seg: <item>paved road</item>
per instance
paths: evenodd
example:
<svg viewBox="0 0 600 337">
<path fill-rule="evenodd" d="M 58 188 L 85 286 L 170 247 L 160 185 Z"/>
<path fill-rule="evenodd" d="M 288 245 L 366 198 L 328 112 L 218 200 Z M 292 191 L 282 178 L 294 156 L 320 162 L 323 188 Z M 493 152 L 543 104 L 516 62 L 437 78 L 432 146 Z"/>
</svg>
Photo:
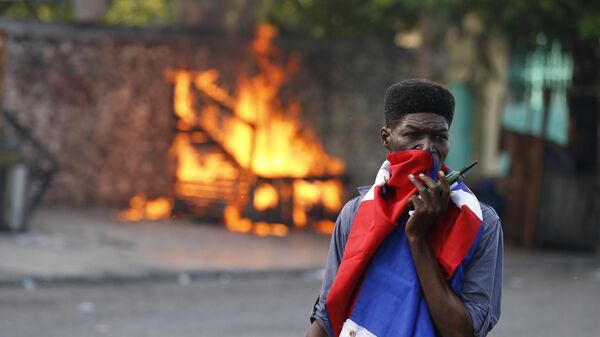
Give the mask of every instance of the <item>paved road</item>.
<svg viewBox="0 0 600 337">
<path fill-rule="evenodd" d="M 513 270 L 509 269 L 505 273 L 502 314 L 501 321 L 489 336 L 494 337 L 524 336 L 531 337 L 600 337 L 600 269 L 596 266 L 586 266 L 563 268 L 542 268 L 538 269 L 533 266 Z"/>
<path fill-rule="evenodd" d="M 164 282 L 116 285 L 58 286 L 41 287 L 31 290 L 0 289 L 0 336 L 13 337 L 90 337 L 94 336 L 151 337 L 159 336 L 164 337 L 208 336 L 222 337 L 233 336 L 262 336 L 271 337 L 301 336 L 307 327 L 307 314 L 314 300 L 319 281 L 313 280 L 282 278 L 272 278 L 264 280 L 246 280 L 194 281 L 184 287 L 175 280 L 171 283 Z"/>
<path fill-rule="evenodd" d="M 36 287 L 32 284 L 24 284 L 29 290 L 22 288 L 0 288 L 0 336 L 13 337 L 91 337 L 95 336 L 136 337 L 184 337 L 188 336 L 231 337 L 271 337 L 303 336 L 307 325 L 307 317 L 320 283 L 314 274 L 303 277 L 280 276 L 263 279 L 249 279 L 189 280 L 185 277 L 171 282 L 145 282 L 115 285 L 105 284 L 46 286 Z M 502 322 L 490 335 L 494 337 L 523 336 L 561 337 L 565 336 L 596 337 L 600 335 L 600 268 L 580 268 L 572 270 L 518 269 L 506 271 Z"/>
</svg>

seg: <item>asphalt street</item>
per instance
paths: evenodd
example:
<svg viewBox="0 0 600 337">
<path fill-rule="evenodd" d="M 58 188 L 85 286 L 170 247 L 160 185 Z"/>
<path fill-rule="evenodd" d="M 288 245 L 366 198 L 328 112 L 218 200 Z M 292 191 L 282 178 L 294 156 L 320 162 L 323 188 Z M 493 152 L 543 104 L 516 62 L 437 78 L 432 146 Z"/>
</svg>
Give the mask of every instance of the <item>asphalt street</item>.
<svg viewBox="0 0 600 337">
<path fill-rule="evenodd" d="M 22 287 L 0 287 L 0 336 L 13 337 L 83 337 L 104 336 L 127 337 L 174 337 L 199 336 L 230 337 L 249 336 L 273 337 L 304 336 L 308 323 L 308 315 L 320 286 L 317 274 L 242 278 L 221 277 L 217 279 L 196 280 L 184 274 L 173 280 L 134 282 L 119 284 L 87 284 L 39 285 L 25 281 Z M 600 329 L 600 268 L 583 266 L 579 268 L 562 269 L 534 268 L 513 268 L 505 273 L 502 317 L 500 324 L 488 335 L 494 337 L 523 336 L 561 337 L 565 336 L 598 337 Z"/>
<path fill-rule="evenodd" d="M 209 281 L 190 282 L 184 278 L 168 282 L 115 285 L 99 285 L 44 287 L 28 290 L 0 289 L 0 336 L 13 337 L 65 337 L 76 336 L 81 337 L 104 336 L 141 337 L 232 336 L 260 336 L 271 337 L 301 336 L 308 325 L 308 312 L 316 296 L 315 289 L 319 287 L 317 280 L 307 281 L 302 279 L 274 278 L 259 280 L 231 280 L 227 278 Z"/>
</svg>

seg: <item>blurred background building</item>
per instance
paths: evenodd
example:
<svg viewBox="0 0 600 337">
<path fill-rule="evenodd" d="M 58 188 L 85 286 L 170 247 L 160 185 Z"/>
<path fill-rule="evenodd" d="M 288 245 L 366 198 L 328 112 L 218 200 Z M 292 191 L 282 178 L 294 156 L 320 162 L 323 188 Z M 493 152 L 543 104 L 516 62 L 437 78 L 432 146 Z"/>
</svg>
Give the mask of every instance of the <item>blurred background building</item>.
<svg viewBox="0 0 600 337">
<path fill-rule="evenodd" d="M 203 0 L 140 0 L 1 1 L 1 100 L 4 111 L 2 156 L 3 224 L 17 228 L 27 217 L 13 219 L 16 209 L 32 210 L 43 200 L 44 204 L 83 207 L 130 208 L 129 218 L 159 217 L 165 208 L 168 216 L 179 212 L 223 221 L 236 230 L 285 235 L 290 227 L 308 227 L 327 232 L 342 202 L 354 194 L 356 186 L 369 185 L 385 154 L 378 137 L 383 121 L 382 97 L 386 87 L 398 80 L 415 77 L 430 78 L 447 85 L 456 97 L 456 116 L 451 129 L 452 149 L 447 163 L 456 169 L 476 159 L 481 163 L 467 179 L 481 200 L 495 207 L 501 215 L 507 241 L 517 245 L 592 250 L 600 243 L 600 5 L 583 1 L 471 1 L 466 4 L 445 1 Z M 267 137 L 265 147 L 273 149 L 282 144 L 303 144 L 302 148 L 319 148 L 311 157 L 322 163 L 303 172 L 265 173 L 253 163 L 261 162 L 260 129 L 276 125 L 262 119 L 288 120 L 292 131 L 301 141 Z M 201 155 L 191 167 L 204 172 L 212 165 L 233 172 L 226 176 L 195 177 L 192 185 L 177 185 L 182 159 L 173 149 L 183 133 Z M 271 83 L 268 106 L 280 108 L 278 112 L 247 116 L 240 107 L 243 83 Z M 246 132 L 253 135 L 232 146 L 227 139 Z M 251 156 L 247 161 L 235 151 L 246 146 Z M 205 161 L 210 153 L 218 153 L 219 162 Z M 177 102 L 188 90 L 194 97 Z"/>
</svg>

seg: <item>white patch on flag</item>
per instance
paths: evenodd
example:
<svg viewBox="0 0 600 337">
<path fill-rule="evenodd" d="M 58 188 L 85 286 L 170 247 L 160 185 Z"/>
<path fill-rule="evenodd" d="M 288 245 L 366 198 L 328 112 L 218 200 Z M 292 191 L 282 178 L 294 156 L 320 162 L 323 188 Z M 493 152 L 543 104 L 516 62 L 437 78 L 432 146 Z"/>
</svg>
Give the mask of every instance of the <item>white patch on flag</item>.
<svg viewBox="0 0 600 337">
<path fill-rule="evenodd" d="M 375 186 L 372 186 L 369 190 L 363 197 L 361 201 L 361 202 L 367 200 L 374 200 L 374 190 Z"/>
<path fill-rule="evenodd" d="M 377 337 L 377 336 L 369 331 L 365 328 L 357 324 L 350 319 L 347 319 L 344 324 L 340 333 L 339 337 Z"/>
<path fill-rule="evenodd" d="M 374 185 L 372 186 L 362 199 L 361 201 L 364 200 L 374 200 L 374 192 L 375 186 L 380 186 L 384 184 L 388 179 L 389 181 L 390 175 L 389 168 L 391 164 L 388 160 L 385 160 L 378 172 L 378 173 L 376 177 Z"/>
<path fill-rule="evenodd" d="M 461 189 L 451 191 L 450 197 L 455 204 L 460 208 L 463 206 L 467 206 L 481 221 L 482 219 L 482 213 L 479 202 L 475 196 L 471 193 L 469 193 Z"/>
</svg>

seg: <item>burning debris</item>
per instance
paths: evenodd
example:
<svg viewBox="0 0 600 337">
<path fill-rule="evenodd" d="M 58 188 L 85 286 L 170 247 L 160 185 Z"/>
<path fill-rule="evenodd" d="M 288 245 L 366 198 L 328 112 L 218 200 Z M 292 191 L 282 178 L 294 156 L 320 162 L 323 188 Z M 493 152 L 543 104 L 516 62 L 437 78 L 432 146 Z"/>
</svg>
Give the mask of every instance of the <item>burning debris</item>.
<svg viewBox="0 0 600 337">
<path fill-rule="evenodd" d="M 140 193 L 133 197 L 130 201 L 130 208 L 119 215 L 119 219 L 126 221 L 138 221 L 146 219 L 149 220 L 160 220 L 170 218 L 173 202 L 168 198 L 163 197 L 149 200 L 145 195 Z"/>
<path fill-rule="evenodd" d="M 249 76 L 245 73 L 238 76 L 237 92 L 233 96 L 218 84 L 219 72 L 215 69 L 198 72 L 178 70 L 169 73 L 169 79 L 173 82 L 174 94 L 175 134 L 169 155 L 174 167 L 174 188 L 172 197 L 149 200 L 142 195 L 135 196 L 131 201 L 131 208 L 120 215 L 122 220 L 162 219 L 180 211 L 197 217 L 223 220 L 228 229 L 237 232 L 281 236 L 288 234 L 290 227 L 309 227 L 322 232 L 331 232 L 334 218 L 342 205 L 343 191 L 342 177 L 346 166 L 340 159 L 329 155 L 310 130 L 302 126 L 297 119 L 302 107 L 295 101 L 284 103 L 280 98 L 282 86 L 298 69 L 299 59 L 292 56 L 281 66 L 282 52 L 271 45 L 277 33 L 276 27 L 263 25 L 258 27 L 256 37 L 250 47 L 259 73 Z"/>
</svg>

